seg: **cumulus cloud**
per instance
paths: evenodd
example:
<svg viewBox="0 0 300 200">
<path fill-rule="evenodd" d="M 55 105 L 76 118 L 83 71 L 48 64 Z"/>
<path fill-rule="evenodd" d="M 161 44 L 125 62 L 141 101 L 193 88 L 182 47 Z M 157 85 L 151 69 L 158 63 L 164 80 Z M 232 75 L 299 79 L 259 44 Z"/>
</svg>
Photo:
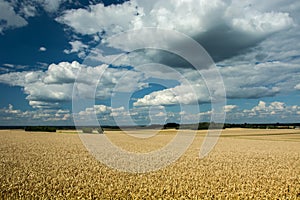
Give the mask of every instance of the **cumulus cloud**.
<svg viewBox="0 0 300 200">
<path fill-rule="evenodd" d="M 180 85 L 175 87 L 150 93 L 150 94 L 146 95 L 142 98 L 138 99 L 134 104 L 134 106 L 148 106 L 152 105 L 156 106 L 161 105 L 166 105 L 185 104 L 190 104 L 197 103 L 200 99 L 204 102 L 209 102 L 207 91 L 203 95 L 204 98 L 198 97 L 196 92 L 195 91 L 191 86 L 187 85 Z M 197 90 L 197 93 L 198 91 L 201 95 L 201 91 Z M 202 87 L 201 89 L 206 89 Z"/>
<path fill-rule="evenodd" d="M 82 34 L 91 34 L 105 32 L 104 35 L 109 35 L 136 28 L 149 27 L 153 26 L 162 28 L 173 29 L 186 33 L 192 36 L 212 30 L 216 26 L 225 25 L 227 24 L 247 32 L 249 31 L 253 32 L 266 33 L 275 32 L 292 24 L 293 20 L 289 17 L 287 13 L 275 12 L 268 12 L 262 13 L 251 7 L 242 7 L 235 1 L 234 3 L 218 0 L 208 1 L 204 0 L 198 1 L 194 0 L 186 1 L 171 0 L 163 1 L 152 1 L 150 2 L 134 0 L 118 5 L 113 5 L 105 7 L 103 4 L 92 5 L 87 9 L 68 10 L 60 17 L 56 19 L 60 22 L 69 25 L 76 31 Z"/>
<path fill-rule="evenodd" d="M 19 86 L 23 87 L 23 91 L 27 95 L 26 99 L 29 100 L 29 104 L 34 107 L 39 108 L 52 106 L 57 107 L 57 103 L 71 101 L 73 92 L 74 84 L 76 80 L 76 88 L 78 93 L 81 97 L 93 99 L 93 98 L 109 99 L 115 92 L 132 92 L 143 87 L 148 86 L 142 81 L 145 80 L 144 75 L 140 72 L 124 68 L 124 69 L 109 68 L 106 64 L 94 67 L 86 66 L 75 61 L 71 63 L 67 62 L 63 62 L 56 64 L 51 64 L 46 71 L 33 71 L 13 72 L 0 75 L 0 82 L 14 86 Z"/>
<path fill-rule="evenodd" d="M 46 72 L 40 71 L 33 71 L 13 72 L 5 74 L 0 75 L 0 82 L 11 85 L 23 87 L 23 91 L 27 95 L 26 99 L 29 100 L 30 105 L 35 108 L 42 108 L 57 107 L 59 102 L 66 101 L 70 101 L 72 96 L 73 83 L 76 78 L 69 72 L 72 65 L 75 69 L 80 63 L 74 62 L 72 63 L 60 63 L 56 68 L 55 64 L 50 65 Z M 73 82 L 69 82 L 72 78 Z"/>
<path fill-rule="evenodd" d="M 60 8 L 63 3 L 67 2 L 71 3 L 71 1 L 67 0 L 30 0 L 32 1 L 27 0 L 23 0 L 20 6 L 19 4 L 19 8 L 20 7 L 22 12 L 28 17 L 34 16 L 38 14 L 38 10 L 41 8 L 45 10 L 45 11 L 49 13 L 53 13 L 59 11 Z"/>
<path fill-rule="evenodd" d="M 72 97 L 71 94 L 73 87 L 73 85 L 69 84 L 59 84 L 61 85 L 53 84 L 48 84 L 36 82 L 36 83 L 29 84 L 24 87 L 25 94 L 29 95 L 25 98 L 31 101 L 36 101 L 53 102 L 70 101 Z"/>
<path fill-rule="evenodd" d="M 3 84 L 4 83 L 14 86 L 22 86 L 24 85 L 26 81 L 25 82 L 25 77 L 27 73 L 25 72 L 15 72 L 11 73 L 8 73 L 0 75 L 0 80 Z"/>
<path fill-rule="evenodd" d="M 274 12 L 270 12 L 262 13 L 251 9 L 251 7 L 247 7 L 244 11 L 244 12 L 238 14 L 242 14 L 243 17 L 237 17 L 233 19 L 232 20 L 232 26 L 242 31 L 254 34 L 266 34 L 279 31 L 280 30 L 284 29 L 288 25 L 292 25 L 294 21 L 290 18 L 288 13 Z M 229 10 L 231 9 L 235 9 L 231 7 L 227 12 L 230 13 L 234 13 L 236 12 Z"/>
<path fill-rule="evenodd" d="M 49 13 L 54 13 L 58 11 L 63 3 L 75 3 L 69 0 L 29 0 L 17 1 L 13 0 L 9 1 L 4 0 L 0 0 L 0 33 L 4 33 L 5 30 L 17 28 L 22 27 L 27 25 L 28 23 L 27 19 L 31 17 L 34 17 L 40 14 L 40 10 L 42 9 Z"/>
<path fill-rule="evenodd" d="M 281 122 L 286 120 L 287 118 L 287 121 L 291 122 L 290 119 L 293 122 L 299 121 L 300 117 L 299 114 L 300 106 L 296 105 L 287 105 L 283 102 L 276 101 L 268 103 L 264 101 L 259 101 L 258 104 L 253 107 L 249 109 L 242 109 L 236 108 L 233 112 L 232 110 L 227 113 L 227 120 L 230 121 L 241 122 L 241 120 L 245 122 L 270 122 L 274 123 L 279 121 Z"/>
<path fill-rule="evenodd" d="M 189 69 L 190 65 L 183 59 L 171 53 L 153 50 L 142 50 L 128 53 L 127 50 L 138 45 L 162 41 L 169 41 L 163 44 L 172 47 L 184 46 L 180 40 L 166 40 L 170 37 L 166 34 L 158 38 L 146 32 L 142 31 L 125 39 L 113 40 L 110 36 L 132 29 L 136 30 L 145 27 L 155 27 L 179 31 L 186 34 L 202 44 L 216 61 L 224 82 L 228 99 L 272 97 L 283 92 L 293 92 L 300 89 L 298 78 L 300 74 L 299 67 L 300 44 L 298 40 L 300 31 L 298 26 L 300 5 L 292 1 L 282 1 L 262 2 L 255 0 L 244 1 L 200 0 L 158 0 L 154 1 L 132 0 L 122 4 L 105 6 L 101 3 L 84 8 L 67 10 L 55 20 L 70 27 L 74 32 L 79 34 L 70 41 L 70 49 L 63 50 L 66 54 L 75 53 L 82 59 L 89 53 L 90 62 L 100 61 L 99 66 L 91 67 L 74 62 L 63 62 L 56 64 L 52 64 L 44 71 L 22 72 L 9 73 L 0 75 L 0 82 L 23 87 L 31 106 L 37 108 L 47 108 L 59 106 L 59 102 L 71 100 L 75 79 L 78 93 L 85 97 L 92 98 L 94 94 L 98 99 L 111 97 L 117 92 L 128 92 L 137 90 L 148 86 L 146 82 L 152 78 L 174 80 L 176 84 L 171 85 L 162 90 L 153 92 L 136 100 L 134 105 L 140 108 L 144 106 L 204 103 L 211 101 L 212 94 L 218 97 L 220 85 L 215 84 L 213 77 L 209 81 L 214 90 L 208 91 L 206 84 L 195 70 Z M 0 32 L 9 28 L 25 26 L 27 17 L 35 16 L 36 8 L 29 4 L 17 13 L 12 9 L 16 6 L 0 0 L 1 8 L 7 8 L 6 12 L 0 12 L 0 19 L 11 15 L 12 20 L 10 25 L 2 20 L 0 24 Z M 48 12 L 56 12 L 65 1 L 61 0 L 52 1 L 36 0 Z M 101 42 L 103 49 L 91 49 L 88 42 L 79 40 L 81 35 L 88 35 L 93 36 L 93 42 Z M 113 112 L 111 108 L 100 106 L 95 110 L 109 110 L 113 116 L 127 115 L 129 111 Z M 133 69 L 123 68 L 115 68 L 105 65 L 113 61 L 115 66 L 132 66 Z M 230 113 L 238 108 L 233 105 L 229 105 L 223 109 Z M 101 81 L 97 88 L 93 88 L 101 75 Z M 161 111 L 155 114 L 162 117 L 165 112 Z M 166 70 L 163 64 L 175 70 Z M 192 55 L 193 50 L 185 49 Z M 280 108 L 279 104 L 264 107 L 276 106 Z M 184 82 L 184 78 L 190 82 Z M 161 63 L 157 65 L 152 63 Z"/>
<path fill-rule="evenodd" d="M 37 109 L 39 110 L 31 110 L 23 111 L 19 109 L 15 109 L 13 105 L 9 103 L 8 107 L 0 108 L 0 124 L 3 125 L 38 125 L 42 122 L 51 124 L 56 123 L 66 123 L 66 122 L 70 123 L 72 118 L 72 116 L 69 110 L 65 110 L 59 109 L 55 110 L 51 109 L 43 110 Z"/>
<path fill-rule="evenodd" d="M 115 124 L 121 126 L 125 125 L 126 126 L 130 125 L 165 124 L 168 117 L 175 117 L 180 118 L 180 115 L 187 115 L 186 113 L 166 112 L 165 107 L 163 106 L 153 106 L 149 108 L 145 107 L 140 107 L 126 108 L 123 106 L 112 107 L 106 105 L 98 104 L 91 107 L 84 108 L 86 109 L 75 114 L 75 118 L 78 123 L 86 124 L 97 123 L 94 125 L 98 125 L 98 120 L 101 125 L 111 124 L 109 125 Z M 97 121 L 93 120 L 95 115 L 97 117 Z"/>
<path fill-rule="evenodd" d="M 78 40 L 74 40 L 76 41 L 72 41 L 68 43 L 70 44 L 72 48 L 70 50 L 66 49 L 65 48 L 64 53 L 68 54 L 73 53 L 78 53 L 78 55 L 81 59 L 82 58 L 86 56 L 86 52 L 85 52 L 89 47 L 89 46 L 84 44 L 80 41 Z"/>
<path fill-rule="evenodd" d="M 53 64 L 49 65 L 47 72 L 46 70 L 46 75 L 44 79 L 44 82 L 47 84 L 56 84 L 69 83 L 73 83 L 75 80 L 77 76 L 78 71 L 81 69 L 81 65 L 77 62 L 75 61 L 71 63 L 67 62 L 62 62 L 58 64 Z"/>
<path fill-rule="evenodd" d="M 115 122 L 114 118 L 121 118 L 129 116 L 129 111 L 125 110 L 124 106 L 118 107 L 114 107 L 103 105 L 94 105 L 93 107 L 89 107 L 85 108 L 86 109 L 75 114 L 75 117 L 76 121 L 81 121 L 78 123 L 86 124 L 97 123 L 94 125 L 97 125 L 98 121 L 98 119 L 100 124 L 115 124 Z M 93 116 L 97 116 L 97 120 L 95 123 Z"/>
<path fill-rule="evenodd" d="M 280 62 L 270 62 L 255 64 L 246 64 L 235 66 L 228 66 L 220 67 L 219 70 L 224 83 L 224 87 L 226 91 L 226 97 L 230 99 L 257 99 L 263 97 L 275 96 L 280 93 L 293 92 L 297 88 L 298 78 L 300 75 L 298 64 Z M 182 80 L 176 79 L 180 81 L 180 85 L 176 87 L 154 92 L 147 95 L 142 98 L 138 99 L 134 105 L 138 106 L 145 105 L 156 105 L 163 104 L 168 105 L 181 103 L 210 102 L 211 100 L 211 96 L 218 96 L 218 89 L 222 88 L 222 85 L 217 85 L 218 81 L 211 77 L 211 80 L 204 81 L 194 70 L 187 69 L 185 70 L 179 70 L 189 82 L 190 86 L 184 84 Z M 206 83 L 211 83 L 210 88 L 212 93 L 209 94 Z"/>
<path fill-rule="evenodd" d="M 230 112 L 236 108 L 238 107 L 235 105 L 226 105 L 225 107 L 224 105 L 224 111 L 227 112 L 225 113 Z"/>
<path fill-rule="evenodd" d="M 131 24 L 134 19 L 142 10 L 139 11 L 135 2 L 126 2 L 121 5 L 113 5 L 106 7 L 102 4 L 92 5 L 87 9 L 74 9 L 66 11 L 62 16 L 57 18 L 57 22 L 58 21 L 62 23 L 67 24 L 73 28 L 77 32 L 83 34 L 92 34 L 106 32 L 110 34 L 117 33 L 125 30 L 123 29 L 128 29 L 128 25 Z"/>
<path fill-rule="evenodd" d="M 14 9 L 13 5 L 8 2 L 4 1 L 5 0 L 0 0 L 0 33 L 3 33 L 4 30 L 20 27 L 26 26 L 28 23 L 25 19 L 17 14 L 14 10 Z"/>
<path fill-rule="evenodd" d="M 230 64 L 264 62 L 272 60 L 277 60 L 289 62 L 298 62 L 293 60 L 299 55 L 299 28 L 298 24 L 300 5 L 293 1 L 284 1 L 280 0 L 269 2 L 259 2 L 256 0 L 242 1 L 228 1 L 214 0 L 213 2 L 204 0 L 198 1 L 176 1 L 172 0 L 164 1 L 150 1 L 135 0 L 118 5 L 113 5 L 105 7 L 101 4 L 94 5 L 87 9 L 75 9 L 67 11 L 56 20 L 71 27 L 78 33 L 83 34 L 100 34 L 102 39 L 102 44 L 123 49 L 130 46 L 134 45 L 138 42 L 153 41 L 159 43 L 159 39 L 141 32 L 118 42 L 114 40 L 105 40 L 114 34 L 131 29 L 137 29 L 145 27 L 156 27 L 176 30 L 187 34 L 204 46 L 216 62 L 222 61 L 219 65 Z M 175 67 L 186 67 L 188 64 L 163 52 L 158 52 L 151 55 L 141 52 L 122 60 L 124 64 L 128 64 L 128 60 L 137 60 L 131 65 L 141 62 L 150 61 L 163 63 Z M 104 55 L 98 52 L 98 56 L 93 56 L 99 60 L 108 63 L 118 55 Z M 114 17 L 118 18 L 121 14 L 122 20 L 116 21 Z M 169 45 L 176 45 L 173 40 Z M 180 45 L 180 40 L 176 42 Z M 121 47 L 119 43 L 123 43 Z"/>
<path fill-rule="evenodd" d="M 40 2 L 46 11 L 52 13 L 50 12 L 54 12 L 57 11 L 62 3 L 66 1 L 67 0 L 38 0 L 38 2 Z"/>
<path fill-rule="evenodd" d="M 27 95 L 26 99 L 29 100 L 29 104 L 34 107 L 38 108 L 47 107 L 51 106 L 57 107 L 57 102 L 67 101 L 71 100 L 72 89 L 73 85 L 71 84 L 66 84 L 62 83 L 56 84 L 48 84 L 43 81 L 47 78 L 44 72 L 40 71 L 36 71 L 34 72 L 14 72 L 0 75 L 0 82 L 15 86 L 19 86 L 23 87 L 23 91 Z"/>
<path fill-rule="evenodd" d="M 173 70 L 169 67 L 165 68 L 161 66 L 159 71 L 153 71 L 153 65 L 143 66 L 131 69 L 123 68 L 110 68 L 106 65 L 101 65 L 94 67 L 90 67 L 74 62 L 70 63 L 66 62 L 62 62 L 58 64 L 51 64 L 45 72 L 40 71 L 30 72 L 17 72 L 4 74 L 0 75 L 0 82 L 16 86 L 24 87 L 24 92 L 28 95 L 27 98 L 31 103 L 29 105 L 41 107 L 40 103 L 36 104 L 35 102 L 53 103 L 58 102 L 71 100 L 73 89 L 73 85 L 76 79 L 78 92 L 82 97 L 105 99 L 112 97 L 113 94 L 119 92 L 133 92 L 144 88 L 148 86 L 149 78 L 157 78 L 154 83 L 166 86 L 168 88 L 162 90 L 156 91 L 139 98 L 134 102 L 134 106 L 142 106 L 186 104 L 204 103 L 212 101 L 212 97 L 218 98 L 221 93 L 219 90 L 224 87 L 227 93 L 227 98 L 235 99 L 238 98 L 252 98 L 252 99 L 270 96 L 274 96 L 282 92 L 293 92 L 296 88 L 300 74 L 297 64 L 274 62 L 270 62 L 253 65 L 226 66 L 219 69 L 225 85 L 222 86 L 220 81 L 215 80 L 215 76 L 207 76 L 209 80 L 203 80 L 200 75 L 193 70 L 189 69 Z M 168 84 L 162 79 L 176 80 L 177 84 Z M 209 83 L 210 92 L 208 91 L 207 84 Z M 158 73 L 163 70 L 165 73 Z M 45 106 L 50 106 L 46 103 Z M 284 66 L 284 73 L 282 72 Z M 101 79 L 98 83 L 99 77 Z"/>
<path fill-rule="evenodd" d="M 85 110 L 84 111 L 80 111 L 78 114 L 81 116 L 87 116 L 93 114 L 101 114 L 106 113 L 106 114 L 111 112 L 112 111 L 112 107 L 104 105 L 94 105 L 93 107 L 89 108 L 85 108 Z"/>
<path fill-rule="evenodd" d="M 243 110 L 243 113 L 247 114 L 249 116 L 256 116 L 261 117 L 271 115 L 280 114 L 284 115 L 285 112 L 286 114 L 288 110 L 291 110 L 296 111 L 298 110 L 298 106 L 296 109 L 293 107 L 288 107 L 282 102 L 271 102 L 268 106 L 267 103 L 263 101 L 259 101 L 258 105 L 249 110 Z"/>
<path fill-rule="evenodd" d="M 56 20 L 73 28 L 75 32 L 85 35 L 99 34 L 102 39 L 101 44 L 127 51 L 139 43 L 152 43 L 160 40 L 142 31 L 138 34 L 130 35 L 125 38 L 109 38 L 113 35 L 132 29 L 137 29 L 145 27 L 154 27 L 171 29 L 182 32 L 190 36 L 205 47 L 217 63 L 224 82 L 228 98 L 257 98 L 274 96 L 284 91 L 292 92 L 297 84 L 296 80 L 299 73 L 295 59 L 299 54 L 297 38 L 298 29 L 296 9 L 291 9 L 281 1 L 265 3 L 261 4 L 254 0 L 245 2 L 213 0 L 213 2 L 204 0 L 198 1 L 177 1 L 173 0 L 161 1 L 143 1 L 136 0 L 117 5 L 105 6 L 101 4 L 91 6 L 87 9 L 75 9 L 67 11 Z M 176 69 L 185 75 L 198 95 L 186 90 L 187 85 L 180 81 L 180 86 L 151 93 L 137 100 L 134 105 L 139 106 L 164 104 L 169 105 L 181 103 L 209 102 L 212 95 L 208 92 L 204 83 L 195 78 L 193 70 L 184 71 Z M 132 52 L 115 61 L 115 65 L 128 65 L 136 67 L 148 63 L 159 63 L 174 67 L 188 68 L 189 64 L 175 57 L 169 53 L 148 50 L 146 51 Z M 103 55 L 102 51 L 93 50 L 95 54 L 89 58 L 108 63 L 120 55 Z M 171 47 L 182 44 L 178 39 L 166 43 Z M 167 36 L 162 35 L 160 39 L 166 41 Z M 157 67 L 154 71 L 161 73 L 161 69 Z M 123 20 L 115 20 L 121 16 Z M 151 71 L 145 67 L 144 71 Z M 290 5 L 294 2 L 286 2 Z M 218 93 L 216 88 L 214 93 Z"/>
<path fill-rule="evenodd" d="M 227 93 L 227 97 L 232 98 L 257 98 L 267 96 L 274 96 L 281 92 L 294 92 L 294 86 L 297 82 L 297 78 L 300 74 L 298 64 L 287 63 L 281 62 L 265 62 L 267 63 L 253 64 L 248 64 L 236 66 L 232 66 L 224 67 L 220 69 L 225 85 Z"/>
<path fill-rule="evenodd" d="M 35 16 L 37 12 L 36 8 L 32 5 L 24 3 L 23 3 L 21 7 L 21 14 L 23 14 L 25 18 L 33 17 Z"/>
<path fill-rule="evenodd" d="M 98 33 L 105 39 L 115 34 L 134 29 L 139 29 L 145 27 L 155 27 L 183 32 L 199 42 L 204 46 L 216 61 L 231 57 L 239 53 L 243 50 L 255 45 L 269 35 L 276 32 L 290 28 L 295 23 L 287 12 L 258 10 L 254 7 L 246 7 L 242 3 L 217 0 L 211 1 L 203 0 L 177 1 L 179 0 L 156 1 L 149 2 L 140 0 L 132 0 L 119 5 L 113 5 L 105 7 L 103 4 L 92 5 L 87 9 L 74 9 L 66 11 L 64 14 L 56 19 L 59 22 L 71 26 L 76 33 L 92 35 Z M 151 35 L 144 35 L 142 31 L 139 35 L 123 41 L 124 44 L 129 46 L 141 39 L 151 40 Z M 114 43 L 111 40 L 109 45 L 113 47 Z"/>
</svg>

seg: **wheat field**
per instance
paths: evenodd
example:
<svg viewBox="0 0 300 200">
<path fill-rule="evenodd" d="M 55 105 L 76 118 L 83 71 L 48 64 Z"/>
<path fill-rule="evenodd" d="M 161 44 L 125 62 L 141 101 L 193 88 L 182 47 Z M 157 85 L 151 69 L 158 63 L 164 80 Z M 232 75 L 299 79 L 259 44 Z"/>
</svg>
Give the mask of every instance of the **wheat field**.
<svg viewBox="0 0 300 200">
<path fill-rule="evenodd" d="M 25 132 L 21 130 L 0 130 L 0 199 L 300 199 L 300 130 L 268 130 L 246 129 L 225 129 L 212 152 L 205 158 L 199 160 L 199 150 L 205 135 L 205 131 L 198 132 L 193 143 L 181 158 L 167 167 L 154 172 L 135 174 L 117 171 L 106 166 L 94 158 L 85 148 L 78 135 L 71 132 L 50 133 L 34 132 Z M 136 152 L 151 151 L 162 147 L 174 137 L 176 130 L 162 131 L 150 138 L 136 138 L 117 131 L 109 131 L 105 133 L 112 142 L 125 149 Z"/>
</svg>

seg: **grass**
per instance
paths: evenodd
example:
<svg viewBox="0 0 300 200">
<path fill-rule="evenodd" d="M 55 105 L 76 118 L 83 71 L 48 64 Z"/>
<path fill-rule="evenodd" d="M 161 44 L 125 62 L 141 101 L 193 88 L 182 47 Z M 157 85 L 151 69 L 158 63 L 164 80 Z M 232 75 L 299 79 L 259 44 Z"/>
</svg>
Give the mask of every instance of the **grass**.
<svg viewBox="0 0 300 200">
<path fill-rule="evenodd" d="M 192 144 L 185 154 L 177 161 L 169 166 L 158 171 L 144 174 L 131 174 L 110 169 L 92 157 L 84 147 L 78 134 L 25 132 L 20 130 L 0 131 L 0 199 L 138 199 L 254 199 L 300 199 L 300 135 L 294 130 L 264 130 L 230 129 L 224 131 L 222 135 L 233 135 L 229 137 L 221 137 L 213 151 L 203 159 L 198 158 L 199 150 L 204 138 L 205 131 L 200 131 Z M 128 136 L 121 132 L 106 132 L 106 136 L 114 143 L 128 150 L 139 152 L 151 151 L 160 148 L 171 140 L 175 134 L 175 130 L 166 132 L 163 131 L 154 136 L 147 138 L 136 138 Z M 260 137 L 264 140 L 252 140 Z M 139 132 L 132 132 L 132 134 L 139 134 Z M 289 134 L 275 134 L 280 132 Z"/>
<path fill-rule="evenodd" d="M 57 130 L 56 133 L 69 134 L 78 134 L 78 131 L 76 130 Z"/>
</svg>

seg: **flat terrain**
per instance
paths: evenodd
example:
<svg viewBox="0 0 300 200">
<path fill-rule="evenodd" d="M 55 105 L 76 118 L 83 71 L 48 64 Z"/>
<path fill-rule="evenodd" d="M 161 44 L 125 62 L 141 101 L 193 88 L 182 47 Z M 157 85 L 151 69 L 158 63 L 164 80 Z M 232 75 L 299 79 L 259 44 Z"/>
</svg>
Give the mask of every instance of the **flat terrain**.
<svg viewBox="0 0 300 200">
<path fill-rule="evenodd" d="M 163 169 L 153 172 L 141 174 L 134 174 L 122 172 L 109 168 L 95 159 L 85 148 L 80 139 L 79 135 L 72 132 L 51 133 L 33 132 L 26 132 L 19 130 L 0 130 L 0 199 L 139 199 L 226 199 L 300 199 L 300 130 L 225 129 L 212 152 L 203 159 L 199 159 L 199 150 L 205 135 L 206 131 L 199 131 L 190 147 L 182 157 L 174 163 Z M 106 132 L 107 137 L 116 145 L 128 150 L 136 152 L 146 152 L 161 148 L 169 142 L 175 135 L 175 130 L 162 131 L 148 139 L 147 136 L 156 133 L 150 130 L 134 131 L 130 132 L 141 137 L 132 137 L 121 132 Z"/>
</svg>

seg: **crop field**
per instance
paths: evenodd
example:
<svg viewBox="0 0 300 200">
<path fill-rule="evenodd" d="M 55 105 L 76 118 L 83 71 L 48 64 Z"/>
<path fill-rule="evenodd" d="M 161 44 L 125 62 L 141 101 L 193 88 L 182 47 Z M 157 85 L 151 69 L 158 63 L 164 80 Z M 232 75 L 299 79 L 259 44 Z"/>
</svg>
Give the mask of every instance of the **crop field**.
<svg viewBox="0 0 300 200">
<path fill-rule="evenodd" d="M 206 131 L 198 131 L 192 144 L 180 159 L 168 166 L 157 171 L 137 174 L 118 171 L 110 168 L 94 158 L 86 149 L 82 143 L 79 135 L 71 131 L 53 133 L 33 132 L 25 132 L 21 130 L 0 130 L 0 199 L 300 199 L 300 130 L 292 129 L 263 130 L 255 129 L 225 129 L 219 139 L 217 144 L 207 157 L 200 159 L 198 155 Z M 133 152 L 146 152 L 155 150 L 163 147 L 173 138 L 176 132 L 175 130 L 164 130 L 150 138 L 143 137 L 143 134 L 152 134 L 155 130 L 134 130 L 132 134 L 140 135 L 140 137 L 132 137 L 120 131 L 105 131 L 106 136 L 116 145 Z M 185 130 L 181 134 L 189 131 Z"/>
</svg>

